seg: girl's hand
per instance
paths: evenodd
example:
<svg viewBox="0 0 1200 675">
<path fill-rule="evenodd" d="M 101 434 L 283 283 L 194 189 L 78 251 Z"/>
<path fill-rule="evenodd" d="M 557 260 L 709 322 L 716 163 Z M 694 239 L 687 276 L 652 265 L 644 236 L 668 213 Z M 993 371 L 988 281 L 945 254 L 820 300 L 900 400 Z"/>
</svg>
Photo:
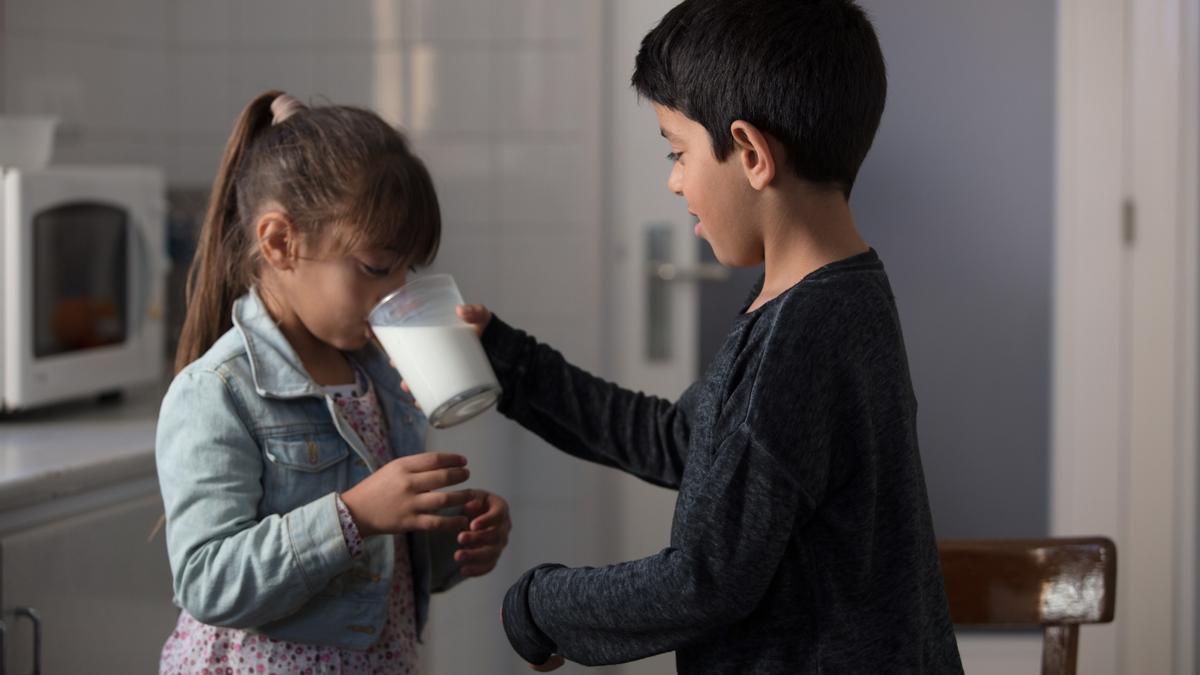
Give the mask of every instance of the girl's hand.
<svg viewBox="0 0 1200 675">
<path fill-rule="evenodd" d="M 512 527 L 508 504 L 503 498 L 485 491 L 475 490 L 473 499 L 466 504 L 465 512 L 471 519 L 468 531 L 459 533 L 458 538 L 459 549 L 453 557 L 459 565 L 461 574 L 465 577 L 475 577 L 484 575 L 493 570 L 508 542 L 508 537 Z"/>
<path fill-rule="evenodd" d="M 423 453 L 393 460 L 343 494 L 341 498 L 353 518 L 362 537 L 385 533 L 402 533 L 415 530 L 434 530 L 459 531 L 467 528 L 469 521 L 465 516 L 452 517 L 437 515 L 437 511 L 451 507 L 466 505 L 479 495 L 472 491 L 439 492 L 435 490 L 463 483 L 469 478 L 466 458 L 459 455 L 442 453 Z"/>
<path fill-rule="evenodd" d="M 475 330 L 477 335 L 481 336 L 492 318 L 492 314 L 485 305 L 473 304 L 471 305 L 459 305 L 456 309 L 457 315 L 465 322 L 471 325 Z"/>
</svg>

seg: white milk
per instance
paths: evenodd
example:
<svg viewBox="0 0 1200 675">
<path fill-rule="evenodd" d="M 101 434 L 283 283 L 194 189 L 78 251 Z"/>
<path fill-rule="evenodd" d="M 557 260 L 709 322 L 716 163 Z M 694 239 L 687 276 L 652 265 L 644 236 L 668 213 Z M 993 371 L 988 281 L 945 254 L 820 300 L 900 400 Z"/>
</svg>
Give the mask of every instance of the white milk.
<svg viewBox="0 0 1200 675">
<path fill-rule="evenodd" d="M 435 426 L 448 426 L 470 417 L 493 404 L 501 389 L 473 328 L 465 325 L 417 327 L 373 326 L 374 332 L 408 385 L 417 401 Z M 456 414 L 452 412 L 443 420 L 435 419 L 435 414 L 446 403 L 463 394 L 481 388 L 493 389 L 496 394 L 477 399 Z"/>
</svg>

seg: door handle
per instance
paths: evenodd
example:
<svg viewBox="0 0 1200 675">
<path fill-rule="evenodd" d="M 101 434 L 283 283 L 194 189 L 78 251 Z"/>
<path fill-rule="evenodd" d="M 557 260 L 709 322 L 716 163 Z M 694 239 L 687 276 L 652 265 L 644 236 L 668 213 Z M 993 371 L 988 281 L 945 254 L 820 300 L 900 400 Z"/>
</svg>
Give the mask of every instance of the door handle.
<svg viewBox="0 0 1200 675">
<path fill-rule="evenodd" d="M 728 280 L 731 275 L 730 271 L 718 263 L 704 263 L 692 268 L 681 268 L 670 262 L 662 262 L 651 266 L 650 273 L 654 279 L 664 282 L 720 282 Z"/>
<path fill-rule="evenodd" d="M 33 666 L 32 675 L 41 675 L 42 665 L 42 623 L 39 614 L 33 608 L 27 607 L 18 607 L 13 610 L 16 619 L 25 618 L 31 622 L 33 629 Z M 0 668 L 0 675 L 4 674 L 3 668 Z M 0 660 L 0 664 L 5 664 L 6 662 Z M 1 646 L 0 651 L 4 651 Z"/>
<path fill-rule="evenodd" d="M 651 362 L 663 362 L 672 359 L 673 325 L 674 309 L 670 302 L 670 285 L 677 283 L 723 282 L 730 278 L 730 271 L 719 264 L 709 263 L 687 268 L 680 267 L 672 262 L 673 256 L 675 225 L 665 222 L 647 224 L 645 245 L 646 259 L 646 312 L 645 316 L 646 336 L 646 359 Z"/>
</svg>

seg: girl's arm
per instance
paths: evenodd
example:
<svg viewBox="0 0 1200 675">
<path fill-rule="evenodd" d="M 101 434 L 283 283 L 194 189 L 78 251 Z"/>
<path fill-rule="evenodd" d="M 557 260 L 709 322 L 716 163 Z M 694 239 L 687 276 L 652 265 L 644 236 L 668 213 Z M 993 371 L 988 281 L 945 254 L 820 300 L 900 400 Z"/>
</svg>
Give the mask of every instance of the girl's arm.
<svg viewBox="0 0 1200 675">
<path fill-rule="evenodd" d="M 212 370 L 188 369 L 175 379 L 164 400 L 157 429 L 156 459 L 167 519 L 166 534 L 176 599 L 195 619 L 207 624 L 238 628 L 257 627 L 295 612 L 334 578 L 350 569 L 351 559 L 341 528 L 333 492 L 288 513 L 257 520 L 257 508 L 262 496 L 263 457 L 221 376 Z"/>
<path fill-rule="evenodd" d="M 504 390 L 499 410 L 560 449 L 577 457 L 621 469 L 657 485 L 678 489 L 687 457 L 694 390 L 689 388 L 677 403 L 625 389 L 594 376 L 568 363 L 560 353 L 492 316 L 482 334 L 482 342 Z"/>
</svg>

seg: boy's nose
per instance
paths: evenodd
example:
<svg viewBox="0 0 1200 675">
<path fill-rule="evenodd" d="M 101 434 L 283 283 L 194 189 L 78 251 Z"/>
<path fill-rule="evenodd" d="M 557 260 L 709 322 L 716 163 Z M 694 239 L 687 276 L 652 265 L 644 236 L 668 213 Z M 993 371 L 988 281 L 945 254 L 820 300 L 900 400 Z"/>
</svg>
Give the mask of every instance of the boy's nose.
<svg viewBox="0 0 1200 675">
<path fill-rule="evenodd" d="M 683 196 L 681 174 L 680 168 L 677 165 L 673 167 L 668 179 L 668 189 L 673 193 L 680 196 Z"/>
</svg>

